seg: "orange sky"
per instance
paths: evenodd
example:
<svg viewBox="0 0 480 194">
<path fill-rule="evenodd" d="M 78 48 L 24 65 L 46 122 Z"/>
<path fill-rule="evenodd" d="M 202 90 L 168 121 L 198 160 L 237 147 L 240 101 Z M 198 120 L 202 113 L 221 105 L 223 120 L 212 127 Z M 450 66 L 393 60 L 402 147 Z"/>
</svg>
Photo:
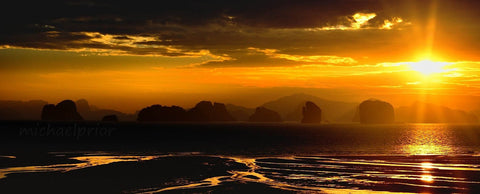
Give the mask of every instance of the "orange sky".
<svg viewBox="0 0 480 194">
<path fill-rule="evenodd" d="M 86 99 L 97 106 L 131 112 L 151 104 L 191 106 L 199 100 L 213 100 L 253 107 L 282 96 L 300 92 L 305 92 L 332 100 L 359 101 L 372 97 L 390 101 L 396 106 L 408 104 L 418 100 L 429 100 L 462 109 L 480 109 L 475 97 L 480 95 L 478 32 L 480 26 L 472 17 L 479 15 L 471 7 L 475 5 L 474 1 L 459 1 L 458 5 L 447 1 L 405 1 L 399 2 L 373 1 L 359 7 L 354 4 L 345 10 L 335 3 L 303 6 L 292 2 L 274 6 L 269 13 L 276 16 L 260 14 L 248 9 L 233 10 L 227 5 L 217 6 L 224 11 L 217 15 L 194 16 L 165 11 L 165 14 L 140 15 L 134 12 L 130 18 L 123 14 L 115 15 L 101 10 L 88 16 L 75 14 L 47 17 L 37 20 L 20 19 L 0 38 L 0 100 L 21 100 L 42 99 L 54 103 L 64 99 Z M 184 19 L 165 22 L 155 22 L 173 15 Z M 64 5 L 74 12 L 85 8 L 78 5 Z M 334 12 L 326 14 L 321 6 L 331 6 Z M 134 25 L 125 21 L 137 17 L 140 22 Z M 289 20 L 293 16 L 306 21 L 296 22 Z M 122 25 L 110 22 L 111 17 Z M 250 20 L 254 15 L 259 20 Z"/>
</svg>

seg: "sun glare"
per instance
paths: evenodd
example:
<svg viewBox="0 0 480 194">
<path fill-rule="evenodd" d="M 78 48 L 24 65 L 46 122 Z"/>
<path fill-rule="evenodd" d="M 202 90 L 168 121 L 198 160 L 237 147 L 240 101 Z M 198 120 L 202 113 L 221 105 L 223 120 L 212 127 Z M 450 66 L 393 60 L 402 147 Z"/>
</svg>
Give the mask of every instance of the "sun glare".
<svg viewBox="0 0 480 194">
<path fill-rule="evenodd" d="M 428 174 L 423 174 L 422 176 L 421 174 L 420 180 L 422 180 L 422 181 L 430 183 L 434 181 L 434 179 L 432 175 Z"/>
<path fill-rule="evenodd" d="M 420 73 L 424 75 L 429 75 L 437 73 L 447 72 L 449 70 L 445 69 L 446 64 L 447 65 L 451 63 L 445 62 L 440 62 L 428 60 L 423 60 L 421 61 L 409 63 L 409 65 L 411 69 Z"/>
<path fill-rule="evenodd" d="M 433 168 L 433 164 L 429 162 L 422 162 L 421 164 L 421 168 L 424 169 L 432 169 Z"/>
</svg>

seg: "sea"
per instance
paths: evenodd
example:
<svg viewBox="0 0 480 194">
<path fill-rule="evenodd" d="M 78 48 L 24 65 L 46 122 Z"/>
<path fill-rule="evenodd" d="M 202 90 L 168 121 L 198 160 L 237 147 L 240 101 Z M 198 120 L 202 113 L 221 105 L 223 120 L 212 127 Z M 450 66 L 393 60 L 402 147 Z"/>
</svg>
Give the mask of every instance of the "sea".
<svg viewBox="0 0 480 194">
<path fill-rule="evenodd" d="M 139 123 L 57 122 L 18 121 L 1 123 L 0 174 L 0 193 L 480 193 L 480 125 L 458 124 L 407 124 L 371 125 L 349 124 L 249 123 Z"/>
</svg>

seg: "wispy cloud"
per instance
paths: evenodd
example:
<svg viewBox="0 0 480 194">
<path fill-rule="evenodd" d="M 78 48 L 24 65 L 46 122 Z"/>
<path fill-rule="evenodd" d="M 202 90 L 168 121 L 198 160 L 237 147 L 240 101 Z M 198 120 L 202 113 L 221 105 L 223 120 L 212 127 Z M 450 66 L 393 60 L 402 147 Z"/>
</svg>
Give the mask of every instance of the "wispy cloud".
<svg viewBox="0 0 480 194">
<path fill-rule="evenodd" d="M 356 60 L 350 57 L 341 57 L 337 56 L 319 55 L 308 56 L 298 55 L 292 55 L 279 53 L 279 51 L 275 49 L 264 49 L 249 47 L 248 49 L 252 51 L 263 53 L 268 56 L 272 58 L 284 59 L 297 62 L 314 63 L 319 63 L 336 64 L 343 65 L 348 64 L 346 65 L 356 64 L 357 62 Z"/>
<path fill-rule="evenodd" d="M 0 49 L 28 49 L 39 50 L 62 51 L 69 51 L 76 52 L 84 56 L 92 55 L 105 56 L 136 56 L 153 57 L 157 56 L 168 57 L 202 57 L 212 59 L 208 61 L 223 61 L 232 59 L 226 55 L 216 55 L 211 53 L 210 50 L 204 49 L 195 49 L 197 50 L 183 49 L 172 45 L 156 44 L 146 44 L 150 42 L 161 42 L 162 40 L 150 35 L 122 35 L 104 34 L 97 32 L 73 32 L 67 34 L 55 31 L 50 31 L 45 33 L 52 39 L 58 39 L 58 37 L 62 36 L 83 37 L 79 39 L 69 39 L 65 40 L 60 44 L 53 40 L 50 42 L 46 41 L 45 44 L 52 45 L 48 47 L 40 45 L 35 48 L 27 46 L 5 45 L 0 46 Z"/>
</svg>

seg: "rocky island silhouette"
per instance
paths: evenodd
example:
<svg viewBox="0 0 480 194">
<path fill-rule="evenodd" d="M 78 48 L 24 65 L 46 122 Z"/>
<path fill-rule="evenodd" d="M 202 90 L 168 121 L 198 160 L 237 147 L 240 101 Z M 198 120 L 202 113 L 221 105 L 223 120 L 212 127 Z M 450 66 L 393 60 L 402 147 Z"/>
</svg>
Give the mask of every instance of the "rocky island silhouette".
<svg viewBox="0 0 480 194">
<path fill-rule="evenodd" d="M 83 120 L 82 116 L 77 112 L 76 103 L 71 100 L 64 100 L 56 105 L 50 104 L 45 105 L 43 108 L 41 116 L 42 120 L 53 121 L 79 121 Z"/>
<path fill-rule="evenodd" d="M 360 121 L 361 123 L 370 124 L 391 123 L 393 123 L 395 119 L 393 106 L 390 103 L 383 101 L 372 99 L 371 100 L 367 100 L 362 102 L 359 106 L 359 113 Z"/>
<path fill-rule="evenodd" d="M 314 103 L 310 101 L 307 101 L 302 109 L 303 118 L 302 118 L 301 122 L 304 123 L 320 123 L 321 121 L 322 112 L 320 108 Z"/>
<path fill-rule="evenodd" d="M 267 102 L 256 108 L 249 108 L 241 106 L 208 101 L 200 101 L 193 107 L 188 109 L 178 106 L 164 106 L 157 104 L 143 108 L 135 113 L 129 114 L 109 109 L 102 109 L 90 104 L 86 99 L 74 100 L 65 100 L 55 105 L 40 100 L 24 101 L 0 101 L 0 120 L 26 120 L 63 121 L 90 121 L 118 122 L 128 121 L 151 122 L 277 122 L 320 123 L 358 123 L 367 124 L 410 123 L 478 123 L 478 117 L 473 113 L 449 108 L 444 106 L 428 103 L 416 102 L 409 106 L 402 106 L 395 108 L 389 102 L 372 99 L 366 100 L 358 104 L 327 100 L 310 95 L 302 94 L 295 94 Z"/>
</svg>

